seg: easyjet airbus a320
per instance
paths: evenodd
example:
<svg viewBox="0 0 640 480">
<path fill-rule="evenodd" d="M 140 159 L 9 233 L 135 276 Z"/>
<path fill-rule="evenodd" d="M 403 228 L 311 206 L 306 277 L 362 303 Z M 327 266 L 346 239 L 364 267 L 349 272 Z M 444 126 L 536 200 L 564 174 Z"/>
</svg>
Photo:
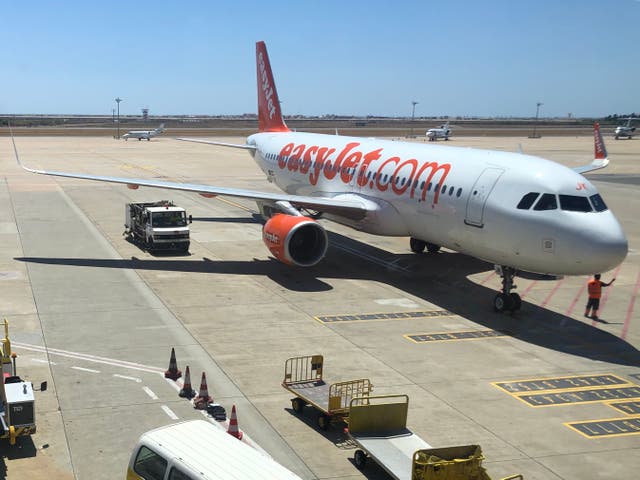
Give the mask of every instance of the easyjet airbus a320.
<svg viewBox="0 0 640 480">
<path fill-rule="evenodd" d="M 259 41 L 256 46 L 258 93 L 259 133 L 249 136 L 244 146 L 189 139 L 185 140 L 246 149 L 270 180 L 286 193 L 278 194 L 203 185 L 166 182 L 155 180 L 99 176 L 24 168 L 33 173 L 126 184 L 131 188 L 142 186 L 196 192 L 206 197 L 221 195 L 255 200 L 267 219 L 263 229 L 263 241 L 279 261 L 300 266 L 314 266 L 327 252 L 328 236 L 316 219 L 321 217 L 376 235 L 410 237 L 410 247 L 415 252 L 434 252 L 443 247 L 482 259 L 501 267 L 502 290 L 494 299 L 495 311 L 518 310 L 522 300 L 513 290 L 513 280 L 517 270 L 556 275 L 582 275 L 606 271 L 620 264 L 627 254 L 628 244 L 620 224 L 591 183 L 580 174 L 605 167 L 609 162 L 597 123 L 594 128 L 595 158 L 589 165 L 572 169 L 541 158 L 515 153 L 319 134 L 293 132 L 284 123 L 265 44 Z"/>
</svg>

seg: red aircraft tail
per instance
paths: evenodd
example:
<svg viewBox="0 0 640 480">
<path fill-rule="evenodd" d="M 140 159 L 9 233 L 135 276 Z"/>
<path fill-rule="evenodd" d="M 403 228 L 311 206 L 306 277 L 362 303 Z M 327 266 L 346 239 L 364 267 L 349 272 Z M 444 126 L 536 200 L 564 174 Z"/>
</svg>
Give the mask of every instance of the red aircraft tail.
<svg viewBox="0 0 640 480">
<path fill-rule="evenodd" d="M 285 132 L 290 131 L 286 125 L 282 117 L 280 105 L 265 43 L 262 41 L 256 43 L 257 78 L 258 94 L 258 106 L 259 128 L 259 132 Z"/>
<path fill-rule="evenodd" d="M 600 129 L 599 123 L 596 122 L 594 125 L 594 136 L 595 154 L 594 158 L 598 160 L 607 158 L 607 153 L 605 145 L 601 134 Z"/>
</svg>

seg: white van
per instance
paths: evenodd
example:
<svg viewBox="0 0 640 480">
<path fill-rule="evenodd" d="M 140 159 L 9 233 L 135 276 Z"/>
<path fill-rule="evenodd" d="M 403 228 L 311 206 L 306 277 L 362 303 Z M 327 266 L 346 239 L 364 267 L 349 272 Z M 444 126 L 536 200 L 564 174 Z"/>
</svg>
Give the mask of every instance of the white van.
<svg viewBox="0 0 640 480">
<path fill-rule="evenodd" d="M 131 456 L 127 473 L 127 480 L 253 480 L 300 480 L 300 478 L 269 457 L 228 434 L 224 429 L 203 420 L 192 420 L 158 428 L 145 433 L 141 436 Z"/>
</svg>

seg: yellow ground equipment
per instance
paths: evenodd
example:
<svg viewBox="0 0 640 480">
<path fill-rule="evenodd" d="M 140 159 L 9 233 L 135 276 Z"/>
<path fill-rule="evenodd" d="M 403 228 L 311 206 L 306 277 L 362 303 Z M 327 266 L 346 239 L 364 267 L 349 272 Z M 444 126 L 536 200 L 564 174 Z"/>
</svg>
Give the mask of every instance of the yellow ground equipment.
<svg viewBox="0 0 640 480">
<path fill-rule="evenodd" d="M 409 400 L 407 395 L 385 395 L 353 398 L 350 403 L 348 426 L 348 434 L 360 448 L 354 453 L 354 462 L 357 468 L 364 469 L 367 458 L 372 458 L 393 478 L 399 480 L 492 480 L 482 466 L 483 455 L 479 445 L 458 446 L 442 448 L 433 448 L 424 440 L 407 428 L 406 424 Z M 501 480 L 523 479 L 519 474 Z"/>
<path fill-rule="evenodd" d="M 306 405 L 310 405 L 320 412 L 317 420 L 319 428 L 325 430 L 332 421 L 340 420 L 346 418 L 349 413 L 349 406 L 352 398 L 366 396 L 370 394 L 372 387 L 370 379 L 361 379 L 338 382 L 330 384 L 323 380 L 323 371 L 324 361 L 322 355 L 312 355 L 288 358 L 285 363 L 285 374 L 282 386 L 296 396 L 291 400 L 293 409 L 297 414 L 302 414 Z"/>
</svg>

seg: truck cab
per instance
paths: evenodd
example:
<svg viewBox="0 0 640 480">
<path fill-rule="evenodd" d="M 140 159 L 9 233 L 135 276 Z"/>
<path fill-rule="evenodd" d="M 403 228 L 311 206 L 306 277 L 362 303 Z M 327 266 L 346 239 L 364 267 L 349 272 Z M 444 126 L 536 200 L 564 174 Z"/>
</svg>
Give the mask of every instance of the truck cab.
<svg viewBox="0 0 640 480">
<path fill-rule="evenodd" d="M 130 203 L 126 204 L 125 213 L 126 217 L 124 234 L 128 236 L 131 241 L 142 245 L 149 251 L 156 251 L 160 250 L 169 251 L 177 251 L 187 253 L 190 245 L 190 233 L 189 224 L 192 220 L 191 216 L 187 217 L 185 209 L 177 206 L 172 202 L 163 200 L 158 202 Z"/>
</svg>

